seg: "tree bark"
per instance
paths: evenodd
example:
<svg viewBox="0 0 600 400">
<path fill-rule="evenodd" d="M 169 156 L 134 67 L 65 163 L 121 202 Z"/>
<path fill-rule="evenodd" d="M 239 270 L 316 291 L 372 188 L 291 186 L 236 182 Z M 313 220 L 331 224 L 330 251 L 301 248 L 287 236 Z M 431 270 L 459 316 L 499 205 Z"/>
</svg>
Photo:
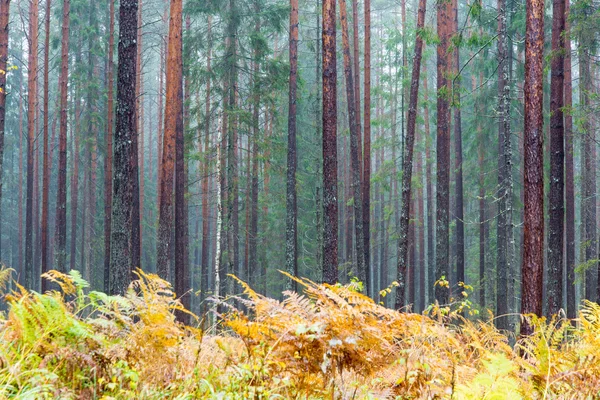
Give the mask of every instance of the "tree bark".
<svg viewBox="0 0 600 400">
<path fill-rule="evenodd" d="M 465 257 L 464 206 L 463 175 L 462 124 L 461 116 L 460 89 L 461 76 L 459 76 L 460 64 L 460 46 L 454 50 L 454 67 L 456 75 L 453 82 L 454 116 L 454 130 L 455 170 L 455 213 L 456 235 L 456 283 L 465 282 Z M 458 32 L 459 27 L 458 22 L 458 5 L 457 0 L 453 0 L 454 16 L 454 30 L 460 35 Z"/>
<path fill-rule="evenodd" d="M 550 171 L 548 253 L 548 268 L 547 295 L 548 315 L 557 314 L 562 307 L 563 283 L 564 221 L 564 155 L 565 157 L 563 112 L 564 100 L 564 57 L 565 45 L 564 41 L 565 25 L 565 0 L 553 0 L 552 45 L 551 75 L 550 112 Z"/>
<path fill-rule="evenodd" d="M 565 43 L 564 72 L 564 106 L 567 111 L 564 115 L 565 133 L 565 204 L 566 210 L 565 219 L 566 227 L 565 231 L 566 253 L 566 266 L 567 314 L 567 318 L 575 318 L 577 309 L 575 293 L 575 192 L 574 183 L 575 179 L 574 170 L 574 143 L 572 109 L 572 77 L 570 28 L 568 20 L 570 3 L 569 0 L 565 0 L 565 27 L 566 35 L 564 39 Z"/>
<path fill-rule="evenodd" d="M 183 89 L 179 82 L 181 78 L 181 40 L 182 23 L 181 16 L 173 15 L 177 10 L 179 0 L 171 0 L 171 13 L 169 23 L 169 35 L 166 66 L 166 102 L 161 170 L 159 220 L 157 250 L 157 269 L 159 276 L 167 280 L 171 280 L 171 250 L 173 246 L 174 214 L 173 203 L 174 177 L 176 158 L 176 138 L 179 129 L 183 129 L 183 125 L 179 126 L 179 123 L 183 124 L 182 113 L 182 105 Z"/>
<path fill-rule="evenodd" d="M 298 255 L 297 242 L 297 199 L 296 176 L 297 165 L 296 140 L 296 112 L 297 90 L 298 48 L 298 0 L 290 0 L 290 5 L 291 9 L 290 16 L 289 50 L 289 60 L 290 64 L 289 85 L 288 128 L 287 163 L 286 198 L 286 269 L 289 274 L 294 276 L 298 276 L 298 270 L 297 259 Z M 297 291 L 297 282 L 293 280 L 287 279 L 287 289 Z"/>
<path fill-rule="evenodd" d="M 110 293 L 115 294 L 123 294 L 130 283 L 135 242 L 132 236 L 135 222 L 133 214 L 134 202 L 133 193 L 136 188 L 134 175 L 137 171 L 134 167 L 137 163 L 136 116 L 135 110 L 136 106 L 135 90 L 136 64 L 137 12 L 138 4 L 137 0 L 122 0 L 120 5 L 119 26 L 117 86 L 117 102 L 116 125 L 114 140 L 113 196 L 112 213 L 110 276 Z"/>
<path fill-rule="evenodd" d="M 50 168 L 49 159 L 49 128 L 48 124 L 49 112 L 49 72 L 50 28 L 51 0 L 46 1 L 44 56 L 43 109 L 43 163 L 42 206 L 41 229 L 41 272 L 44 273 L 49 270 L 48 259 L 48 247 L 49 191 Z M 1 176 L 2 164 L 4 112 L 4 86 L 2 80 L 5 80 L 5 74 L 0 74 L 0 143 L 0 178 Z M 3 41 L 0 36 L 0 70 L 6 71 L 5 59 L 2 55 L 2 45 Z M 0 34 L 3 26 L 2 19 L 2 13 L 4 5 L 0 1 Z M 46 292 L 48 280 L 43 279 L 41 285 L 42 292 Z M 0 185 L 0 197 L 1 195 L 1 183 Z M 1 64 L 4 59 L 4 65 Z"/>
<path fill-rule="evenodd" d="M 402 207 L 400 217 L 398 252 L 397 269 L 397 280 L 399 285 L 396 290 L 395 308 L 400 309 L 406 305 L 405 298 L 406 267 L 408 263 L 409 231 L 409 221 L 411 213 L 412 181 L 412 177 L 414 145 L 416 130 L 416 123 L 420 77 L 423 40 L 418 34 L 416 38 L 411 82 L 407 126 L 406 144 L 404 149 L 402 183 Z M 426 7 L 426 0 L 419 0 L 419 4 L 417 24 L 417 31 L 421 30 L 424 26 Z M 413 264 L 412 273 L 414 277 L 415 267 Z M 414 292 L 414 286 L 410 289 Z"/>
<path fill-rule="evenodd" d="M 354 220 L 356 243 L 357 277 L 360 281 L 364 283 L 366 289 L 369 285 L 367 273 L 364 261 L 364 242 L 362 198 L 361 191 L 361 184 L 359 154 L 359 128 L 356 123 L 356 105 L 354 84 L 351 64 L 347 16 L 345 0 L 340 0 L 339 4 L 340 8 L 340 18 L 342 30 L 342 34 L 344 61 L 344 70 L 346 82 L 346 91 L 347 95 L 348 115 L 350 130 L 351 185 L 353 198 Z"/>
<path fill-rule="evenodd" d="M 104 187 L 104 243 L 105 247 L 104 262 L 104 291 L 108 294 L 110 285 L 110 263 L 111 243 L 110 239 L 111 235 L 112 208 L 113 156 L 113 117 L 114 113 L 113 96 L 114 83 L 113 70 L 114 66 L 113 62 L 114 46 L 114 0 L 109 0 L 109 36 L 108 41 L 107 90 L 107 128 L 105 147 L 106 145 L 106 154 L 104 170 L 105 174 Z"/>
<path fill-rule="evenodd" d="M 336 9 L 335 0 L 323 0 L 323 24 L 322 28 L 323 70 L 322 82 L 323 88 L 323 203 L 324 210 L 323 257 L 323 281 L 332 285 L 338 281 L 338 251 L 337 228 L 338 224 L 337 187 L 337 93 L 336 52 Z"/>
<path fill-rule="evenodd" d="M 522 267 L 522 293 L 521 312 L 525 314 L 532 313 L 541 316 L 542 308 L 542 295 L 543 283 L 542 279 L 543 263 L 544 216 L 543 175 L 543 99 L 542 93 L 543 85 L 544 6 L 542 0 L 527 0 L 526 7 L 525 65 L 524 104 L 525 171 L 524 182 L 524 249 Z M 532 333 L 532 326 L 526 322 L 521 327 L 521 335 L 528 335 Z"/>
<path fill-rule="evenodd" d="M 10 0 L 0 0 L 0 71 L 5 72 L 0 74 L 0 203 L 1 205 L 3 182 L 3 170 L 5 126 L 6 104 L 6 78 L 8 55 L 9 12 L 10 4 Z M 0 214 L 0 232 L 2 228 L 3 217 Z M 2 260 L 1 251 L 1 242 L 0 245 L 0 260 Z"/>
<path fill-rule="evenodd" d="M 173 114 L 170 119 L 167 112 L 167 121 L 171 122 L 172 126 L 165 125 L 165 131 L 173 129 L 175 134 L 175 265 L 175 291 L 178 295 L 183 306 L 189 310 L 191 296 L 189 292 L 190 288 L 188 260 L 188 221 L 186 207 L 185 195 L 187 188 L 187 182 L 185 170 L 184 143 L 183 98 L 183 61 L 182 54 L 183 42 L 182 11 L 182 0 L 171 0 L 171 5 L 169 29 L 169 73 L 167 77 L 167 100 L 170 105 L 173 101 Z M 176 314 L 179 321 L 187 323 L 189 319 L 187 314 L 180 312 Z"/>
<path fill-rule="evenodd" d="M 364 121 L 364 143 L 363 166 L 362 187 L 364 246 L 364 260 L 370 284 L 367 288 L 367 294 L 374 299 L 375 292 L 375 284 L 374 273 L 371 262 L 370 220 L 371 214 L 371 145 L 371 9 L 371 4 L 370 0 L 365 0 L 364 5 L 364 26 L 365 30 L 364 35 L 364 111 L 363 115 Z"/>
<path fill-rule="evenodd" d="M 34 145 L 36 126 L 35 115 L 37 104 L 37 80 L 38 62 L 37 58 L 38 42 L 38 0 L 32 0 L 30 4 L 28 74 L 28 124 L 27 157 L 27 188 L 26 195 L 25 260 L 25 287 L 30 289 L 34 287 L 35 283 L 33 257 L 33 230 L 34 164 Z"/>
<path fill-rule="evenodd" d="M 205 114 L 204 151 L 204 174 L 202 184 L 202 237 L 201 260 L 202 277 L 201 282 L 201 290 L 202 296 L 206 296 L 208 290 L 209 268 L 210 223 L 209 215 L 210 207 L 208 202 L 209 194 L 209 174 L 210 162 L 209 158 L 210 152 L 211 100 L 211 75 L 212 71 L 211 67 L 212 49 L 212 19 L 210 15 L 208 18 L 208 31 L 207 35 L 208 39 L 207 66 L 208 76 L 206 86 Z"/>
<path fill-rule="evenodd" d="M 435 280 L 444 279 L 449 282 L 449 184 L 450 162 L 450 115 L 449 102 L 451 86 L 448 77 L 452 70 L 452 60 L 448 48 L 450 41 L 452 26 L 452 6 L 450 2 L 445 2 L 437 7 L 437 28 L 439 39 L 437 47 L 437 190 L 436 194 L 437 210 L 436 233 L 436 269 Z M 442 305 L 448 303 L 450 289 L 445 285 L 435 285 L 435 298 Z"/>
</svg>

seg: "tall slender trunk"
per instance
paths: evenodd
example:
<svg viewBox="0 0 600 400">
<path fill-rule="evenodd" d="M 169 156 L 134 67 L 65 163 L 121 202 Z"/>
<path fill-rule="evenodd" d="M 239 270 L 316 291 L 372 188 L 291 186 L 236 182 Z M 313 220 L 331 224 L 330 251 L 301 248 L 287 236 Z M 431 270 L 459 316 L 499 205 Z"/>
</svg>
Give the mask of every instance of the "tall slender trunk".
<svg viewBox="0 0 600 400">
<path fill-rule="evenodd" d="M 359 152 L 359 128 L 356 123 L 356 105 L 354 84 L 351 65 L 348 28 L 346 6 L 345 0 L 340 0 L 339 4 L 340 8 L 340 18 L 342 30 L 342 34 L 344 61 L 344 70 L 346 81 L 346 87 L 348 111 L 348 115 L 350 131 L 351 184 L 353 199 L 354 219 L 357 268 L 358 279 L 368 287 L 369 283 L 364 261 L 364 235 L 362 213 L 363 215 L 362 203 Z"/>
<path fill-rule="evenodd" d="M 597 211 L 595 194 L 596 192 L 596 181 L 595 140 L 595 133 L 591 122 L 589 118 L 584 118 L 582 124 L 583 137 L 582 142 L 582 202 L 581 206 L 582 214 L 581 219 L 583 226 L 583 233 L 581 242 L 584 247 L 584 257 L 583 262 L 588 262 L 596 258 L 596 251 L 597 247 L 596 236 L 596 225 Z M 581 80 L 580 93 L 580 103 L 584 113 L 589 113 L 592 90 L 592 83 L 590 67 L 590 55 L 585 47 L 580 46 L 579 51 L 579 75 Z M 591 301 L 596 301 L 596 295 L 597 275 L 592 267 L 588 267 L 585 273 L 585 298 Z"/>
<path fill-rule="evenodd" d="M 408 115 L 406 144 L 404 148 L 402 183 L 402 205 L 400 218 L 397 269 L 397 280 L 399 285 L 396 290 L 395 308 L 400 309 L 405 306 L 405 295 L 406 267 L 408 263 L 409 234 L 409 221 L 411 213 L 412 181 L 412 176 L 414 145 L 416 129 L 416 123 L 421 66 L 423 39 L 417 34 L 415 45 L 415 53 L 413 63 L 410 92 Z M 419 0 L 419 4 L 417 26 L 417 30 L 422 29 L 424 26 L 426 7 L 426 0 Z M 413 263 L 412 268 L 412 276 L 414 277 L 415 267 Z M 410 288 L 414 293 L 414 285 Z"/>
<path fill-rule="evenodd" d="M 461 120 L 460 87 L 461 76 L 458 75 L 460 68 L 460 49 L 458 46 L 454 52 L 455 62 L 454 66 L 456 73 L 456 77 L 454 78 L 453 93 L 455 106 L 454 109 L 454 125 L 455 175 L 455 214 L 456 236 L 456 283 L 465 282 L 465 258 L 464 205 L 463 176 L 462 122 Z M 454 29 L 457 33 L 459 28 L 458 21 L 458 5 L 457 0 L 453 0 L 454 16 Z"/>
<path fill-rule="evenodd" d="M 187 185 L 185 169 L 184 125 L 183 116 L 183 66 L 182 49 L 183 45 L 182 8 L 182 0 L 171 0 L 171 8 L 169 30 L 169 45 L 170 73 L 167 77 L 167 89 L 171 89 L 167 94 L 167 101 L 173 101 L 173 115 L 168 120 L 174 125 L 170 126 L 165 125 L 165 130 L 173 128 L 175 139 L 175 265 L 175 290 L 180 297 L 182 304 L 186 309 L 190 308 L 191 296 L 189 292 L 190 286 L 190 278 L 188 260 L 188 222 L 185 197 Z M 176 315 L 181 322 L 188 322 L 188 315 L 180 312 Z"/>
<path fill-rule="evenodd" d="M 323 25 L 322 29 L 323 71 L 322 83 L 323 87 L 323 194 L 324 220 L 323 247 L 323 278 L 324 282 L 332 284 L 336 283 L 338 279 L 338 252 L 337 227 L 338 223 L 337 188 L 337 92 L 336 51 L 336 7 L 335 0 L 323 0 Z"/>
<path fill-rule="evenodd" d="M 543 105 L 542 99 L 543 81 L 544 9 L 544 2 L 540 0 L 528 0 L 526 5 L 525 70 L 524 93 L 525 97 L 524 126 L 525 149 L 524 210 L 524 248 L 522 270 L 522 293 L 521 312 L 525 314 L 530 313 L 541 315 L 542 309 L 542 288 L 544 222 L 543 173 Z M 532 333 L 532 326 L 526 322 L 521 327 L 521 335 L 528 335 Z"/>
<path fill-rule="evenodd" d="M 425 174 L 427 198 L 427 213 L 426 217 L 427 223 L 427 269 L 428 273 L 427 286 L 428 302 L 433 302 L 434 296 L 435 270 L 434 219 L 434 213 L 432 165 L 433 163 L 430 150 L 432 146 L 432 139 L 430 130 L 429 117 L 428 88 L 427 71 L 428 69 L 424 68 L 423 84 L 424 100 L 424 114 L 425 136 L 425 153 L 426 163 Z"/>
<path fill-rule="evenodd" d="M 574 172 L 574 143 L 572 109 L 572 78 L 570 28 L 568 20 L 570 3 L 570 0 L 565 0 L 565 27 L 566 35 L 564 39 L 565 54 L 564 61 L 564 106 L 567 111 L 564 115 L 565 132 L 565 204 L 566 210 L 565 219 L 566 227 L 565 231 L 566 253 L 566 262 L 567 318 L 575 318 L 577 309 L 575 293 L 575 192 L 574 183 L 575 179 Z"/>
<path fill-rule="evenodd" d="M 122 0 L 120 5 L 119 26 L 117 86 L 117 113 L 114 141 L 113 197 L 112 214 L 110 277 L 110 293 L 124 293 L 131 279 L 131 274 L 135 242 L 133 235 L 135 222 L 133 193 L 136 188 L 134 175 L 137 171 L 136 125 L 135 112 L 136 101 L 135 97 L 137 18 L 138 0 Z"/>
<path fill-rule="evenodd" d="M 248 265 L 247 278 L 249 282 L 256 283 L 259 270 L 258 269 L 257 249 L 258 241 L 258 193 L 259 189 L 258 174 L 258 164 L 259 138 L 260 130 L 259 126 L 260 108 L 259 71 L 260 67 L 259 60 L 259 51 L 258 47 L 254 52 L 255 61 L 253 67 L 253 78 L 254 92 L 252 98 L 252 137 L 248 144 L 248 161 L 250 193 L 249 196 L 250 203 L 248 209 L 249 213 L 248 216 L 250 220 L 249 225 L 248 240 L 246 244 L 248 251 Z M 256 34 L 260 34 L 260 19 L 255 20 L 255 30 Z M 259 10 L 259 6 L 257 2 L 255 5 L 257 13 Z"/>
<path fill-rule="evenodd" d="M 290 70 L 289 79 L 288 135 L 287 162 L 286 199 L 286 269 L 288 273 L 294 276 L 298 276 L 298 270 L 297 259 L 298 255 L 297 242 L 297 201 L 296 178 L 297 163 L 296 142 L 296 114 L 298 47 L 298 0 L 290 0 L 291 11 L 290 16 L 289 51 Z M 287 288 L 291 290 L 297 291 L 297 281 L 287 279 Z"/>
<path fill-rule="evenodd" d="M 112 199 L 113 165 L 113 115 L 114 110 L 113 99 L 114 80 L 113 76 L 114 32 L 114 0 L 109 0 L 109 36 L 108 40 L 107 91 L 107 128 L 105 147 L 106 145 L 106 154 L 104 170 L 105 174 L 104 187 L 104 243 L 105 247 L 104 260 L 104 291 L 108 294 L 110 283 L 110 263 L 111 243 L 110 239 L 111 235 Z"/>
<path fill-rule="evenodd" d="M 67 219 L 66 208 L 67 154 L 68 103 L 69 30 L 70 14 L 70 0 L 63 0 L 62 33 L 61 68 L 59 80 L 60 92 L 60 113 L 59 136 L 58 169 L 56 219 L 56 243 L 55 248 L 56 266 L 59 271 L 66 271 L 66 231 Z M 77 179 L 77 172 L 78 160 L 76 154 L 73 164 L 75 180 Z M 74 247 L 72 241 L 71 250 L 71 269 L 74 268 Z M 75 152 L 78 153 L 78 137 L 79 133 L 76 126 L 75 137 L 76 145 Z M 78 119 L 78 111 L 79 98 L 76 102 L 75 118 Z M 76 199 L 72 204 L 76 219 Z M 76 186 L 72 186 L 72 192 L 78 192 Z M 75 237 L 75 230 L 72 228 L 72 238 Z"/>
<path fill-rule="evenodd" d="M 6 72 L 8 57 L 8 44 L 9 14 L 10 0 L 2 0 L 0 3 L 0 70 Z M 0 76 L 0 205 L 1 203 L 2 195 L 3 169 L 5 126 L 5 118 L 6 110 L 5 106 L 6 102 L 6 74 L 2 73 Z M 0 230 L 1 232 L 3 219 L 0 214 Z M 1 240 L 0 243 L 0 260 L 2 260 L 1 251 Z"/>
<path fill-rule="evenodd" d="M 364 143 L 363 166 L 362 188 L 364 245 L 364 260 L 369 280 L 373 283 L 367 287 L 367 294 L 373 298 L 375 293 L 375 286 L 374 271 L 370 262 L 371 256 L 370 226 L 371 208 L 371 123 L 371 9 L 370 0 L 365 0 L 364 5 L 364 111 Z M 359 87 L 357 78 L 357 88 Z"/>
<path fill-rule="evenodd" d="M 498 147 L 499 151 L 498 158 L 498 183 L 499 191 L 498 195 L 497 248 L 498 253 L 497 276 L 497 315 L 503 317 L 497 319 L 497 326 L 501 329 L 509 329 L 510 319 L 506 316 L 509 312 L 510 293 L 509 286 L 514 283 L 508 281 L 511 276 L 513 236 L 512 231 L 512 160 L 510 124 L 510 106 L 509 63 L 506 4 L 505 0 L 498 0 L 499 13 L 498 26 L 498 56 L 499 60 L 498 79 L 498 104 L 499 122 Z"/>
<path fill-rule="evenodd" d="M 563 113 L 564 99 L 564 58 L 565 0 L 554 0 L 553 5 L 552 42 L 552 51 L 553 57 L 551 62 L 550 139 L 550 164 L 549 217 L 547 302 L 549 315 L 555 314 L 562 308 L 563 280 L 564 223 L 564 158 L 565 154 Z"/>
<path fill-rule="evenodd" d="M 18 268 L 17 272 L 18 276 L 18 281 L 21 285 L 24 283 L 25 273 L 23 259 L 23 183 L 23 156 L 24 152 L 23 145 L 23 96 L 19 96 L 19 151 L 18 196 Z M 21 92 L 23 88 L 23 84 L 21 80 L 18 85 Z M 22 81 L 22 74 L 21 79 Z"/>
<path fill-rule="evenodd" d="M 38 67 L 37 62 L 38 36 L 38 0 L 33 0 L 30 4 L 29 43 L 28 70 L 28 120 L 27 153 L 27 187 L 26 196 L 25 259 L 25 287 L 32 288 L 34 284 L 34 276 L 33 253 L 33 203 L 34 167 L 34 144 L 36 125 L 35 117 L 37 90 L 37 71 Z"/>
<path fill-rule="evenodd" d="M 317 141 L 322 140 L 321 99 L 321 37 L 320 0 L 317 0 L 315 12 L 317 16 L 316 20 L 315 53 L 316 60 L 315 67 L 315 81 L 316 97 L 314 109 L 316 137 Z M 316 249 L 317 267 L 323 272 L 323 223 L 322 180 L 322 170 L 321 172 L 322 162 L 321 157 L 317 154 L 316 159 L 315 188 L 315 197 L 316 241 Z"/>
<path fill-rule="evenodd" d="M 357 0 L 352 0 L 352 9 L 353 17 L 352 15 L 353 29 L 353 42 L 352 47 L 353 55 L 352 57 L 353 65 L 352 69 L 353 73 L 355 108 L 355 117 L 358 135 L 359 161 L 359 166 L 361 181 L 362 182 L 363 165 L 362 152 L 363 150 L 361 134 L 361 117 L 360 112 L 361 108 L 360 99 L 360 59 L 359 52 L 360 54 L 359 34 L 358 7 Z"/>
<path fill-rule="evenodd" d="M 43 166 L 42 171 L 43 175 L 42 200 L 41 235 L 41 270 L 43 274 L 48 271 L 48 230 L 49 188 L 50 170 L 49 165 L 49 128 L 48 124 L 49 110 L 49 75 L 50 27 L 51 1 L 47 0 L 46 2 L 44 56 L 44 78 L 43 89 L 44 93 L 43 106 Z M 3 114 L 4 107 L 3 103 L 4 95 L 4 86 L 2 81 L 5 77 L 4 74 L 0 74 L 0 87 L 1 91 L 0 96 L 0 143 L 0 171 L 2 170 L 1 163 L 3 147 L 3 125 L 4 121 Z M 3 58 L 1 49 L 2 43 L 2 38 L 0 38 L 0 70 L 6 71 L 6 64 L 2 65 Z M 47 282 L 44 278 L 42 281 L 42 293 L 47 289 Z M 2 17 L 2 10 L 3 4 L 0 2 L 0 18 Z M 2 21 L 0 20 L 0 34 L 2 31 Z M 1 184 L 0 186 L 0 197 L 1 195 Z"/>
<path fill-rule="evenodd" d="M 478 196 L 479 218 L 479 297 L 479 303 L 481 308 L 485 307 L 485 300 L 486 296 L 485 285 L 485 276 L 486 270 L 485 266 L 486 258 L 485 253 L 486 249 L 485 242 L 486 219 L 485 210 L 486 204 L 484 158 L 485 150 L 485 140 L 483 133 L 481 121 L 483 117 L 481 103 L 479 98 L 475 106 L 475 114 L 477 122 L 476 126 L 478 147 L 478 167 L 479 171 L 478 178 L 478 183 L 479 189 Z M 474 73 L 472 76 L 472 90 L 475 91 L 477 87 L 482 85 L 483 81 L 482 72 L 480 72 L 478 84 Z"/>
<path fill-rule="evenodd" d="M 71 270 L 76 268 L 76 249 L 78 206 L 79 197 L 79 180 L 80 148 L 80 139 L 81 131 L 80 127 L 81 101 L 80 89 L 78 85 L 75 90 L 75 94 L 76 100 L 74 109 L 75 117 L 75 128 L 72 136 L 74 137 L 72 149 L 73 165 L 71 172 L 71 205 L 70 252 L 69 267 Z M 57 221 L 56 225 L 57 233 L 57 243 L 59 240 L 58 235 L 59 223 L 60 219 L 58 211 L 58 200 L 57 203 Z M 79 49 L 75 58 L 78 64 L 81 61 Z M 60 175 L 61 162 L 60 149 L 59 152 L 59 173 Z M 56 255 L 58 264 L 58 257 L 60 257 L 60 250 L 58 250 Z M 66 210 L 65 212 L 65 226 L 66 224 Z M 59 132 L 59 144 L 61 134 Z M 65 194 L 65 205 L 66 203 L 66 192 Z"/>
<path fill-rule="evenodd" d="M 182 26 L 181 15 L 173 15 L 177 10 L 179 0 L 170 0 L 171 13 L 169 21 L 169 35 L 166 66 L 166 107 L 165 112 L 161 170 L 159 222 L 157 244 L 157 269 L 159 276 L 167 280 L 171 280 L 171 250 L 174 244 L 172 234 L 174 227 L 174 214 L 173 203 L 174 177 L 176 158 L 176 138 L 179 129 L 183 130 L 182 107 L 183 92 L 180 73 L 181 63 L 181 36 Z"/>
<path fill-rule="evenodd" d="M 451 55 L 448 51 L 452 28 L 452 6 L 450 2 L 446 2 L 437 8 L 437 28 L 439 39 L 437 47 L 437 171 L 437 188 L 436 253 L 436 271 L 435 278 L 449 280 L 449 184 L 450 162 L 450 115 L 449 102 L 450 84 L 448 77 L 452 70 L 452 62 Z M 449 296 L 449 287 L 445 285 L 435 285 L 435 298 L 441 304 L 447 304 Z"/>
<path fill-rule="evenodd" d="M 139 225 L 139 231 L 140 265 L 135 266 L 141 268 L 141 250 L 143 247 L 143 228 L 144 206 L 144 185 L 145 181 L 144 168 L 144 115 L 143 60 L 143 0 L 138 0 L 138 21 L 137 44 L 137 70 L 136 95 L 137 105 L 136 109 L 137 115 L 136 124 L 137 122 L 137 133 L 139 140 L 138 152 L 139 154 L 138 162 L 139 170 L 139 208 L 140 212 Z"/>
<path fill-rule="evenodd" d="M 208 200 L 209 196 L 210 146 L 211 108 L 211 78 L 210 73 L 212 73 L 211 65 L 212 51 L 212 17 L 208 16 L 208 31 L 207 35 L 208 39 L 207 66 L 208 76 L 206 86 L 205 113 L 204 124 L 205 131 L 204 132 L 204 174 L 202 182 L 202 237 L 201 260 L 202 277 L 201 282 L 201 292 L 204 297 L 208 291 L 209 267 L 210 224 L 209 213 L 209 204 Z"/>
</svg>

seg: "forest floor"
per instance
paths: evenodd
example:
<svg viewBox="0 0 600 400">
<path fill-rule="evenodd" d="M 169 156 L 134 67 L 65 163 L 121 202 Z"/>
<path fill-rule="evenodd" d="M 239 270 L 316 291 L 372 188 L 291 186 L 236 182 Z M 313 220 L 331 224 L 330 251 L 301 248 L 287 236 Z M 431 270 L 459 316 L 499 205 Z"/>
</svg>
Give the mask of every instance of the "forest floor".
<svg viewBox="0 0 600 400">
<path fill-rule="evenodd" d="M 420 398 L 491 399 L 594 398 L 600 392 L 600 305 L 586 302 L 576 322 L 555 318 L 551 320 L 532 318 L 535 333 L 511 346 L 506 336 L 499 332 L 490 321 L 472 321 L 464 318 L 465 309 L 431 307 L 426 315 L 397 312 L 379 305 L 356 291 L 356 287 L 323 285 L 304 280 L 297 281 L 304 288 L 303 295 L 285 291 L 283 301 L 260 296 L 244 283 L 245 297 L 229 302 L 247 311 L 239 312 L 232 306 L 220 306 L 219 323 L 206 330 L 200 329 L 208 321 L 189 314 L 192 324 L 183 326 L 174 316 L 183 310 L 168 283 L 151 274 L 140 273 L 126 296 L 112 296 L 87 290 L 87 284 L 76 270 L 67 275 L 52 271 L 46 275 L 61 289 L 44 294 L 28 291 L 19 286 L 11 292 L 10 271 L 2 270 L 0 279 L 9 310 L 0 317 L 0 399 L 397 399 Z"/>
</svg>

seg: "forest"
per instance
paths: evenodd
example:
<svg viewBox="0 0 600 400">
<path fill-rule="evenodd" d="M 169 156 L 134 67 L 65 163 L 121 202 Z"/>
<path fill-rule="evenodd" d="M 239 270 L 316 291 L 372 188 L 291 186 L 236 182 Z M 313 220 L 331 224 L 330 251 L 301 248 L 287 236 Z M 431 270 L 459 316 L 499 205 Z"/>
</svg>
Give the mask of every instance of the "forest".
<svg viewBox="0 0 600 400">
<path fill-rule="evenodd" d="M 0 399 L 588 399 L 600 397 L 600 200 L 598 196 L 600 123 L 600 2 L 591 0 L 0 0 Z"/>
</svg>

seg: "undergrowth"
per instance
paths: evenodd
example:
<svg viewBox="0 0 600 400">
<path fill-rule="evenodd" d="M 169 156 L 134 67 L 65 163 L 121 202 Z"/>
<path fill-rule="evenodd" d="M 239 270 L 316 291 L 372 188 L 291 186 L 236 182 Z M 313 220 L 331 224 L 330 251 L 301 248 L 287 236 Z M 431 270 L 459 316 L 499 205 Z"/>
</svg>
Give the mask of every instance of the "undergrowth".
<svg viewBox="0 0 600 400">
<path fill-rule="evenodd" d="M 430 308 L 429 315 L 396 312 L 379 305 L 357 291 L 356 283 L 347 286 L 318 284 L 305 279 L 296 279 L 304 294 L 285 292 L 283 302 L 262 296 L 240 281 L 246 297 L 239 298 L 220 315 L 218 324 L 205 332 L 198 327 L 205 324 L 192 314 L 193 326 L 185 326 L 176 320 L 175 311 L 185 312 L 168 283 L 155 275 L 137 271 L 138 278 L 124 297 L 86 290 L 88 285 L 76 270 L 67 274 L 51 271 L 45 275 L 57 289 L 43 294 L 29 291 L 10 280 L 10 270 L 0 270 L 0 289 L 4 294 L 12 285 L 17 288 L 3 295 L 9 310 L 0 317 L 0 399 L 415 399 L 420 398 L 493 399 L 596 398 L 600 392 L 600 305 L 585 302 L 576 321 L 530 317 L 536 333 L 512 346 L 490 321 L 471 321 L 463 317 L 465 309 Z"/>
</svg>

